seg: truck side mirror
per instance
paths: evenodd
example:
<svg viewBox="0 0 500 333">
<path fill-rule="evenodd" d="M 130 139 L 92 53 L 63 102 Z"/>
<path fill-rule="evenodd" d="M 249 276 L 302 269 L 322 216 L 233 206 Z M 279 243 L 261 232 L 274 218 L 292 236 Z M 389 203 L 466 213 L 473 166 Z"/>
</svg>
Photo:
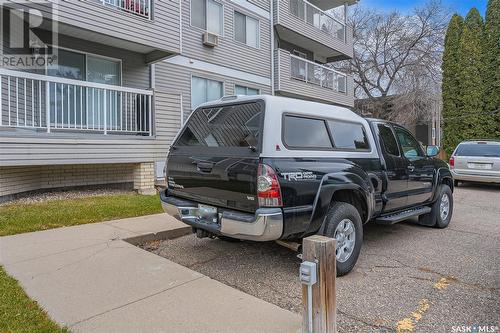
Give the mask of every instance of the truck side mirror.
<svg viewBox="0 0 500 333">
<path fill-rule="evenodd" d="M 438 146 L 434 145 L 428 145 L 426 149 L 426 155 L 429 157 L 433 157 L 438 155 L 440 150 L 440 148 Z"/>
</svg>

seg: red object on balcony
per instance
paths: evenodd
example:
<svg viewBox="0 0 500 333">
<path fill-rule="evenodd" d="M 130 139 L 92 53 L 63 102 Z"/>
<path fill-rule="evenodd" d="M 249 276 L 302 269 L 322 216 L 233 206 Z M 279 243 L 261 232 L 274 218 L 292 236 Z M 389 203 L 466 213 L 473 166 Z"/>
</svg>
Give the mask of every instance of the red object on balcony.
<svg viewBox="0 0 500 333">
<path fill-rule="evenodd" d="M 141 1 L 135 0 L 124 0 L 124 8 L 128 10 L 129 11 L 144 15 L 148 15 L 148 14 L 149 9 L 147 5 L 148 3 L 146 0 L 143 4 Z"/>
</svg>

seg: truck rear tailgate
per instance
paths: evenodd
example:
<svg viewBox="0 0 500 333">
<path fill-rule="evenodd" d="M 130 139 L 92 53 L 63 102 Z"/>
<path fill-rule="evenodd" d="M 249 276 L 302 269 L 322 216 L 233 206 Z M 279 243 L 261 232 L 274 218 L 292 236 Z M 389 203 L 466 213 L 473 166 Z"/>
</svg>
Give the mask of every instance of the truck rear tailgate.
<svg viewBox="0 0 500 333">
<path fill-rule="evenodd" d="M 251 212 L 257 209 L 258 203 L 256 187 L 264 109 L 264 103 L 259 101 L 253 101 L 244 103 L 197 109 L 188 121 L 172 147 L 167 160 L 167 185 L 173 195 L 210 205 Z"/>
</svg>

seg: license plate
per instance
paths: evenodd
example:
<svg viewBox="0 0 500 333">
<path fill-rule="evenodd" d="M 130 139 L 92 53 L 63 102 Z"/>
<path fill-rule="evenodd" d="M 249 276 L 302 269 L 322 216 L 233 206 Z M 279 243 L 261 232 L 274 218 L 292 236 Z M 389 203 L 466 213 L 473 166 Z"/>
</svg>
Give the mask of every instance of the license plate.
<svg viewBox="0 0 500 333">
<path fill-rule="evenodd" d="M 204 220 L 211 221 L 209 222 L 218 223 L 217 208 L 212 206 L 199 204 L 198 207 L 198 217 Z"/>
<path fill-rule="evenodd" d="M 488 170 L 492 168 L 492 166 L 491 164 L 483 163 L 468 163 L 468 168 L 477 169 Z"/>
</svg>

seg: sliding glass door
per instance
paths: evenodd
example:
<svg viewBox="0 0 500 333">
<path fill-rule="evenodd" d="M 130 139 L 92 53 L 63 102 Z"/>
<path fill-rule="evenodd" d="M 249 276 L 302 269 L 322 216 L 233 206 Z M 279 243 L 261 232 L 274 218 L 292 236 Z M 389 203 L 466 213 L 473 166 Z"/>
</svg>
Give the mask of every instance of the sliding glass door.
<svg viewBox="0 0 500 333">
<path fill-rule="evenodd" d="M 119 92 L 92 87 L 84 87 L 76 84 L 50 83 L 50 119 L 54 128 L 85 128 L 99 130 L 103 130 L 105 123 L 107 129 L 116 129 L 121 121 L 120 101 L 122 97 Z M 121 62 L 116 60 L 63 49 L 59 49 L 58 63 L 51 66 L 47 69 L 47 75 L 63 78 L 112 85 L 121 85 Z M 106 120 L 104 116 L 105 111 L 107 115 Z"/>
<path fill-rule="evenodd" d="M 92 89 L 91 87 L 92 94 L 97 96 L 97 98 L 93 98 L 91 106 L 100 111 L 98 115 L 98 123 L 104 125 L 104 121 L 106 120 L 106 127 L 109 129 L 118 129 L 120 124 L 124 120 L 120 119 L 121 111 L 121 104 L 120 102 L 122 98 L 121 93 L 114 91 L 106 91 L 99 89 Z M 90 82 L 112 85 L 121 85 L 121 65 L 119 61 L 113 60 L 108 58 L 98 57 L 91 55 L 87 55 L 87 81 Z M 107 118 L 104 119 L 104 109 L 106 112 Z"/>
<path fill-rule="evenodd" d="M 86 89 L 80 86 L 57 83 L 50 83 L 50 117 L 53 128 L 73 128 L 85 123 L 86 119 L 83 115 L 85 107 L 85 100 L 79 96 L 85 93 Z M 74 52 L 63 49 L 59 49 L 57 64 L 49 66 L 47 70 L 48 75 L 67 79 L 80 80 L 84 81 L 86 76 L 86 62 L 84 54 Z"/>
</svg>

